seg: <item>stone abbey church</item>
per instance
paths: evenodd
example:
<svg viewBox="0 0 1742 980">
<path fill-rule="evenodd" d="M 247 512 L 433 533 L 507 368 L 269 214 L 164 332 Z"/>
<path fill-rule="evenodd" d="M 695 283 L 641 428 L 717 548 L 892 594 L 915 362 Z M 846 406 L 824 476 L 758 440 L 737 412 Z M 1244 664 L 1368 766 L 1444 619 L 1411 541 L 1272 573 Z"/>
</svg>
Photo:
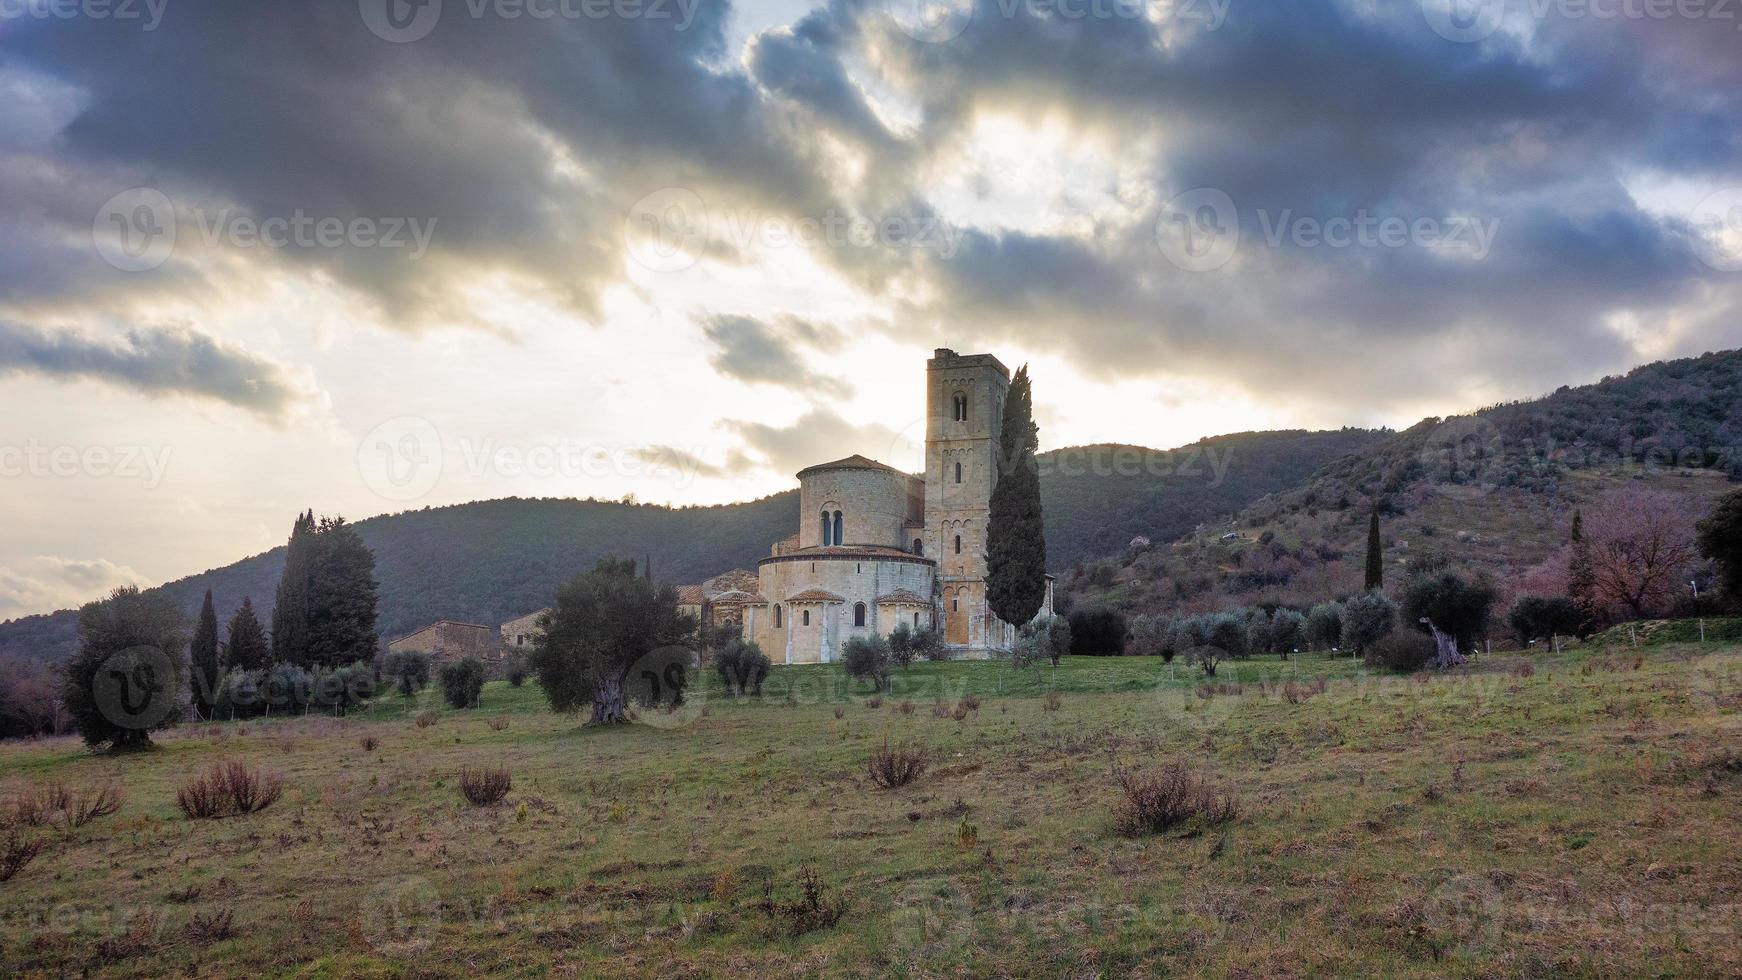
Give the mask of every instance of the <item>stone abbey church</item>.
<svg viewBox="0 0 1742 980">
<path fill-rule="evenodd" d="M 986 603 L 986 534 L 991 494 L 998 475 L 1001 420 L 1010 378 L 1007 368 L 990 354 L 964 355 L 939 348 L 927 365 L 927 427 L 923 478 L 857 455 L 800 470 L 800 524 L 796 534 L 775 544 L 757 568 L 755 593 L 741 588 L 710 597 L 714 622 L 737 620 L 746 639 L 756 642 L 776 664 L 828 662 L 839 659 L 843 643 L 856 635 L 889 634 L 900 624 L 937 628 L 959 657 L 984 657 L 1012 646 L 1016 628 L 997 619 Z M 1051 578 L 1040 615 L 1052 613 Z"/>
</svg>

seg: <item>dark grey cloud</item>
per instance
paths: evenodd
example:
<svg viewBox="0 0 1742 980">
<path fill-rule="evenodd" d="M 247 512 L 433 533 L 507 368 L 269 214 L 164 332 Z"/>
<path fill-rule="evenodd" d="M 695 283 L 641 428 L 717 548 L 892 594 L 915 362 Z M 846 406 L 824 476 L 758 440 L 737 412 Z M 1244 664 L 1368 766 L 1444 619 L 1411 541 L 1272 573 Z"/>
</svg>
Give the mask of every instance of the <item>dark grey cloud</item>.
<svg viewBox="0 0 1742 980">
<path fill-rule="evenodd" d="M 51 333 L 0 320 L 0 374 L 24 373 L 57 379 L 96 380 L 158 397 L 183 396 L 217 401 L 244 409 L 269 420 L 280 421 L 311 394 L 275 363 L 190 329 L 166 327 L 127 330 L 118 343 L 108 343 L 68 332 Z"/>
<path fill-rule="evenodd" d="M 852 390 L 833 359 L 824 356 L 839 349 L 842 339 L 838 331 L 790 315 L 766 319 L 741 315 L 709 315 L 700 321 L 705 337 L 717 347 L 709 362 L 720 373 L 751 384 L 765 384 L 840 398 L 850 397 Z"/>
</svg>

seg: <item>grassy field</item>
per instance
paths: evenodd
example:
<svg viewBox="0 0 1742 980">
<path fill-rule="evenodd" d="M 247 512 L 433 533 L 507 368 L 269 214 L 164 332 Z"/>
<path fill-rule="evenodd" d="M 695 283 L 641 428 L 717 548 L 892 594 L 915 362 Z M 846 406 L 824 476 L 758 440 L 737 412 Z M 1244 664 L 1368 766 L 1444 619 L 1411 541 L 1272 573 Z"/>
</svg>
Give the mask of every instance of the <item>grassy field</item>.
<svg viewBox="0 0 1742 980">
<path fill-rule="evenodd" d="M 637 726 L 595 731 L 545 709 L 536 686 L 488 685 L 480 710 L 442 710 L 429 692 L 408 703 L 392 697 L 360 715 L 188 726 L 159 736 L 157 750 L 121 759 L 88 755 L 71 739 L 0 747 L 2 789 L 119 780 L 127 796 L 121 812 L 73 829 L 31 828 L 48 847 L 0 890 L 0 974 L 396 976 L 562 975 L 1127 976 L 1693 976 L 1742 974 L 1742 648 L 1663 645 L 1501 657 L 1431 680 L 1368 676 L 1347 659 L 1226 664 L 1212 693 L 1192 671 L 1138 658 L 1073 661 L 1019 673 L 994 662 L 915 666 L 877 706 L 834 667 L 777 668 L 762 699 L 733 702 L 710 683 L 677 713 L 651 712 Z M 1238 797 L 1237 820 L 1133 839 L 1114 833 L 1115 769 L 1185 761 Z M 176 786 L 215 760 L 240 760 L 286 778 L 284 799 L 252 816 L 190 822 L 176 809 Z M 909 787 L 878 790 L 866 776 L 867 753 L 887 739 L 924 743 L 931 766 Z M 455 788 L 462 766 L 506 765 L 515 783 L 503 803 L 475 808 Z M 804 914 L 801 883 L 809 872 L 822 884 L 815 906 L 840 915 Z M 232 935 L 208 927 L 229 909 Z"/>
</svg>

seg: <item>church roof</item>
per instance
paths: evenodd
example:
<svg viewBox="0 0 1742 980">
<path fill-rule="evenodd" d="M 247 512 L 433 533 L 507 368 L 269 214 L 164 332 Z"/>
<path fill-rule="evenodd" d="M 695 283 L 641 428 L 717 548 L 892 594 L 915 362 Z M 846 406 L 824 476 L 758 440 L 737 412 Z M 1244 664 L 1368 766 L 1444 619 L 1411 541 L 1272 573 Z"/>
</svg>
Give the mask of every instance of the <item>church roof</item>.
<svg viewBox="0 0 1742 980">
<path fill-rule="evenodd" d="M 787 602 L 792 603 L 819 602 L 845 602 L 844 597 L 821 589 L 812 588 L 789 596 Z"/>
<path fill-rule="evenodd" d="M 878 604 L 909 604 L 930 605 L 929 600 L 905 588 L 900 588 L 877 598 Z"/>
<path fill-rule="evenodd" d="M 719 594 L 713 600 L 716 605 L 731 605 L 766 604 L 767 600 L 759 594 L 746 591 L 736 590 Z"/>
<path fill-rule="evenodd" d="M 707 600 L 701 585 L 686 585 L 677 588 L 677 602 L 681 605 L 701 605 Z"/>
<path fill-rule="evenodd" d="M 830 462 L 815 464 L 800 471 L 797 475 L 801 479 L 808 473 L 836 469 L 863 469 L 895 473 L 904 476 L 908 475 L 897 469 L 859 454 L 854 455 Z"/>
<path fill-rule="evenodd" d="M 788 551 L 761 561 L 765 562 L 780 560 L 802 560 L 808 558 L 899 558 L 917 562 L 934 563 L 929 559 L 900 548 L 878 545 L 846 545 L 842 546 L 818 546 Z"/>
</svg>

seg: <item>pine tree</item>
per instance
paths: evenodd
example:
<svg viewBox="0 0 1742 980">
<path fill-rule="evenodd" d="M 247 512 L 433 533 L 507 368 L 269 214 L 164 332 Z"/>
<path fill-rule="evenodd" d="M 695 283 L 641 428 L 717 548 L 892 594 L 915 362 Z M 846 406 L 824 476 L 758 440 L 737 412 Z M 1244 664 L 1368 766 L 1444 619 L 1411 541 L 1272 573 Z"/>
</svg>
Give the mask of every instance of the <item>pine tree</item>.
<svg viewBox="0 0 1742 980">
<path fill-rule="evenodd" d="M 1588 624 L 1596 620 L 1595 575 L 1589 544 L 1583 532 L 1582 510 L 1575 509 L 1572 521 L 1569 544 L 1570 548 L 1568 563 L 1568 595 L 1579 608 Z"/>
<path fill-rule="evenodd" d="M 1366 567 L 1365 588 L 1370 591 L 1383 589 L 1384 565 L 1378 508 L 1375 504 L 1370 516 Z"/>
<path fill-rule="evenodd" d="M 193 701 L 201 718 L 210 718 L 224 668 L 220 656 L 217 618 L 215 612 L 212 590 L 207 589 L 190 647 L 191 682 Z"/>
<path fill-rule="evenodd" d="M 378 586 L 374 578 L 374 556 L 351 525 L 341 517 L 321 519 L 314 537 L 308 598 L 307 664 L 334 667 L 374 659 L 378 642 L 376 627 Z"/>
<path fill-rule="evenodd" d="M 277 590 L 272 617 L 272 658 L 274 662 L 306 666 L 309 662 L 309 632 L 310 589 L 313 570 L 316 526 L 312 511 L 297 516 L 288 544 L 284 568 Z"/>
<path fill-rule="evenodd" d="M 241 606 L 228 624 L 226 651 L 227 667 L 244 670 L 260 670 L 268 666 L 271 658 L 270 644 L 253 608 L 250 597 L 245 597 Z"/>
<path fill-rule="evenodd" d="M 1001 429 L 997 479 L 990 501 L 987 544 L 988 554 L 987 596 L 990 608 L 1003 622 L 1022 627 L 1037 615 L 1045 598 L 1046 549 L 1036 453 L 1039 432 L 1033 420 L 1031 383 L 1025 364 L 1014 377 L 1005 400 Z"/>
</svg>

